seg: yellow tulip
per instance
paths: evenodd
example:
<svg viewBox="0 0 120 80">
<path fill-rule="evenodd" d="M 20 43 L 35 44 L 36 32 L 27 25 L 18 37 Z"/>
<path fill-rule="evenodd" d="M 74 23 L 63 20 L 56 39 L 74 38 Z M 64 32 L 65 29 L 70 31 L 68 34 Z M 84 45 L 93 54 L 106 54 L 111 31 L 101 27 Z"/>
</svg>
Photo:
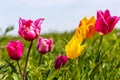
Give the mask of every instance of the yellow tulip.
<svg viewBox="0 0 120 80">
<path fill-rule="evenodd" d="M 79 42 L 82 42 L 86 37 L 87 29 L 86 25 L 84 21 L 80 21 L 80 23 L 77 29 L 76 30 L 74 35 L 72 36 L 76 36 L 78 38 Z"/>
<path fill-rule="evenodd" d="M 66 52 L 66 56 L 71 59 L 74 59 L 78 57 L 81 53 L 85 47 L 87 45 L 82 45 L 81 47 L 79 42 L 76 38 L 72 38 L 69 43 L 65 46 Z"/>
<path fill-rule="evenodd" d="M 85 17 L 81 20 L 77 29 L 76 30 L 74 35 L 83 39 L 83 40 L 87 38 L 89 38 L 93 36 L 94 36 L 94 35 L 96 31 L 94 27 L 95 21 L 95 19 L 93 15 L 89 20 L 87 17 Z"/>
<path fill-rule="evenodd" d="M 72 38 L 69 43 L 65 46 L 66 54 L 67 57 L 71 59 L 74 59 L 78 57 L 86 46 L 85 44 L 83 45 L 81 45 L 84 39 L 85 40 L 87 38 L 88 38 L 92 37 L 95 33 L 96 32 L 94 27 L 95 21 L 95 19 L 93 15 L 89 20 L 87 17 L 85 17 L 80 21 L 79 25 L 74 34 Z"/>
<path fill-rule="evenodd" d="M 89 19 L 86 17 L 83 18 L 83 20 L 87 28 L 86 38 L 90 38 L 90 37 L 94 36 L 94 35 L 96 31 L 94 26 L 95 24 L 95 17 L 93 16 Z"/>
</svg>

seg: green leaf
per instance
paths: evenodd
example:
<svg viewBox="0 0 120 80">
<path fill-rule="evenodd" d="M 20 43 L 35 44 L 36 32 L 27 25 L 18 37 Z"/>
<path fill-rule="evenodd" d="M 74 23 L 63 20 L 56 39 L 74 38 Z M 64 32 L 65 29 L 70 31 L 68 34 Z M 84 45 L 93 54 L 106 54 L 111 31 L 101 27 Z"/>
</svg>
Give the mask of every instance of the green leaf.
<svg viewBox="0 0 120 80">
<path fill-rule="evenodd" d="M 5 35 L 9 32 L 13 30 L 14 28 L 14 26 L 12 25 L 10 26 L 8 26 L 5 31 L 4 34 Z"/>
<path fill-rule="evenodd" d="M 0 74 L 4 74 L 3 73 L 7 72 L 9 66 L 7 65 L 2 65 L 4 66 L 0 66 Z"/>
<path fill-rule="evenodd" d="M 14 80 L 21 80 L 21 78 L 19 74 L 13 73 L 13 75 L 12 75 Z"/>
</svg>

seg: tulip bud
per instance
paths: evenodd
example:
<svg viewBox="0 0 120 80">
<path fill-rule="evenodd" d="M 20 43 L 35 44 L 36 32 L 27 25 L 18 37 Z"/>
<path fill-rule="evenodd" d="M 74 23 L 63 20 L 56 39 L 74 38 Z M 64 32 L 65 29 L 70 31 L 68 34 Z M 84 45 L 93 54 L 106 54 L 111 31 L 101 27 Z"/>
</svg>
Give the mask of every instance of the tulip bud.
<svg viewBox="0 0 120 80">
<path fill-rule="evenodd" d="M 50 51 L 51 51 L 52 45 L 53 45 L 53 41 L 52 38 L 48 39 L 40 37 L 38 41 L 37 50 L 42 54 L 44 54 Z"/>
<path fill-rule="evenodd" d="M 6 48 L 9 56 L 12 60 L 17 60 L 21 59 L 22 55 L 23 55 L 24 47 L 21 41 L 19 40 L 17 41 L 10 41 L 7 46 Z"/>
<path fill-rule="evenodd" d="M 62 55 L 57 57 L 55 62 L 54 67 L 56 70 L 63 66 L 67 63 L 68 59 L 66 56 Z"/>
</svg>

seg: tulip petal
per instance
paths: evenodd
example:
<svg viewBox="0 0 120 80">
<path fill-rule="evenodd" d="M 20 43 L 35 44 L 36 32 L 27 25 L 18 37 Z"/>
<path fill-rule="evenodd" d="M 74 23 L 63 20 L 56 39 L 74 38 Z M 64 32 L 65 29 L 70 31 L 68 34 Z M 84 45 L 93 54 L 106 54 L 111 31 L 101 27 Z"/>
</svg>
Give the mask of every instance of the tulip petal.
<svg viewBox="0 0 120 80">
<path fill-rule="evenodd" d="M 19 28 L 22 26 L 24 26 L 26 22 L 26 20 L 21 18 L 20 16 L 19 21 Z"/>
<path fill-rule="evenodd" d="M 42 18 L 35 20 L 34 24 L 37 28 L 38 27 L 43 23 L 44 19 L 45 18 Z"/>
<path fill-rule="evenodd" d="M 84 46 L 80 46 L 80 45 L 79 41 L 75 38 L 73 37 L 70 41 L 65 47 L 66 51 L 66 54 L 68 58 L 73 59 L 77 58 L 81 53 L 85 47 L 85 44 Z"/>
<path fill-rule="evenodd" d="M 99 18 L 103 17 L 104 13 L 100 10 L 98 11 L 97 12 L 97 18 Z"/>
<path fill-rule="evenodd" d="M 113 16 L 114 17 L 109 17 L 107 18 L 107 22 L 109 26 L 109 32 L 111 32 L 117 23 L 120 19 L 119 17 Z"/>
<path fill-rule="evenodd" d="M 96 31 L 100 33 L 100 34 L 104 34 L 108 33 L 109 28 L 108 24 L 102 19 L 100 18 L 96 20 L 95 27 Z"/>
<path fill-rule="evenodd" d="M 109 10 L 105 10 L 104 15 L 103 15 L 105 20 L 109 17 L 111 17 L 110 12 Z"/>
</svg>

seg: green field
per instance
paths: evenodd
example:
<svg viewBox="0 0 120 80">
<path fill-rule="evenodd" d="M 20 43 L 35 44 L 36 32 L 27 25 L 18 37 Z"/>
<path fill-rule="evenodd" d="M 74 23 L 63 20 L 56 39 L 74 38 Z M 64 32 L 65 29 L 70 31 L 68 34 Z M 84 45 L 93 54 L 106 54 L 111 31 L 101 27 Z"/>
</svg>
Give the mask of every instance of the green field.
<svg viewBox="0 0 120 80">
<path fill-rule="evenodd" d="M 37 44 L 37 39 L 35 40 L 34 41 L 30 55 L 27 70 L 27 80 L 119 80 L 120 78 L 120 30 L 116 29 L 114 29 L 110 34 L 106 35 L 104 35 L 101 47 L 100 55 L 97 55 L 100 53 L 96 50 L 98 50 L 98 47 L 100 39 L 100 35 L 96 33 L 94 37 L 91 38 L 84 41 L 84 44 L 87 44 L 86 48 L 84 50 L 78 58 L 71 60 L 70 58 L 66 65 L 57 70 L 54 69 L 54 64 L 55 60 L 58 55 L 66 55 L 65 52 L 65 46 L 69 40 L 70 40 L 74 33 L 74 31 L 69 32 L 59 33 L 55 32 L 46 34 L 41 34 L 40 36 L 47 38 L 53 38 L 54 42 L 53 46 L 52 51 L 42 56 L 42 60 L 41 65 L 37 64 L 39 63 L 40 54 L 37 50 L 36 48 Z M 10 40 L 21 40 L 24 44 L 25 49 L 24 54 L 21 60 L 19 61 L 22 68 L 22 69 L 24 68 L 25 60 L 25 59 L 30 42 L 24 40 L 23 38 L 11 36 L 1 36 L 0 39 L 0 80 L 21 80 L 21 79 L 16 61 L 10 60 L 6 50 L 6 46 Z"/>
</svg>

